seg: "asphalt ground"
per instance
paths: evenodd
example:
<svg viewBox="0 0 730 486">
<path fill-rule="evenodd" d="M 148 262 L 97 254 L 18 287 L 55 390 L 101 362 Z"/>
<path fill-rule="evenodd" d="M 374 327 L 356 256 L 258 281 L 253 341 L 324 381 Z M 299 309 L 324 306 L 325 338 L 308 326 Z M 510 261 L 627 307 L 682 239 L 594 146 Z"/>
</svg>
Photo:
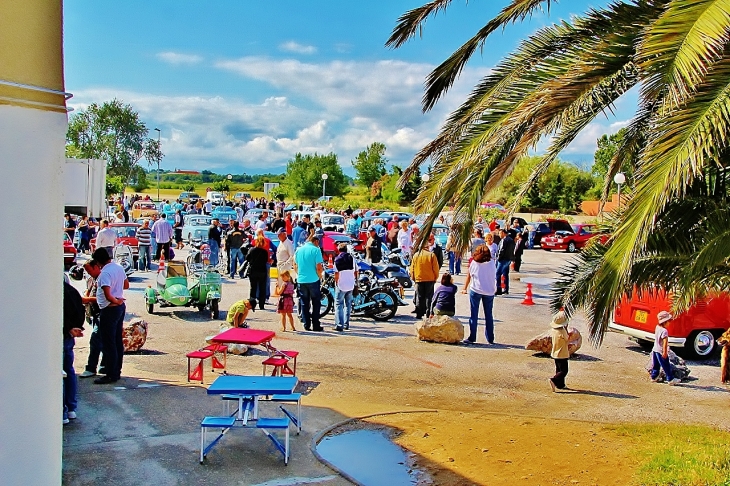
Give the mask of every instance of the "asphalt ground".
<svg viewBox="0 0 730 486">
<path fill-rule="evenodd" d="M 609 333 L 598 350 L 587 341 L 570 363 L 569 393 L 551 393 L 547 379 L 554 371 L 552 360 L 523 349 L 531 338 L 549 329 L 548 288 L 534 287 L 535 306 L 523 306 L 525 286 L 519 278 L 550 278 L 570 254 L 535 250 L 525 252 L 522 272 L 513 275 L 509 296 L 496 297 L 494 310 L 496 345 L 487 345 L 481 320 L 477 345 L 448 345 L 419 342 L 414 336 L 413 306 L 401 307 L 393 320 L 383 323 L 355 317 L 348 332 L 335 333 L 331 314 L 323 319 L 324 332 L 280 332 L 280 321 L 273 304 L 249 317 L 251 327 L 276 331 L 273 343 L 277 348 L 299 350 L 297 373 L 304 396 L 304 429 L 301 436 L 292 435 L 292 455 L 288 467 L 259 430 L 232 430 L 211 453 L 204 465 L 198 463 L 201 418 L 222 413 L 221 400 L 205 394 L 205 385 L 186 383 L 186 353 L 204 345 L 206 336 L 217 334 L 228 306 L 249 294 L 248 281 L 225 279 L 219 322 L 193 308 L 158 308 L 153 316 L 146 313 L 143 297 L 145 287 L 154 284 L 155 273 L 134 273 L 127 296 L 127 320 L 141 316 L 150 324 L 147 342 L 141 352 L 125 355 L 122 379 L 114 385 L 94 385 L 91 379 L 80 379 L 78 419 L 64 427 L 63 478 L 65 484 L 96 484 L 106 480 L 118 485 L 147 483 L 168 484 L 349 484 L 345 479 L 318 461 L 311 450 L 312 438 L 327 427 L 350 418 L 389 412 L 438 410 L 444 424 L 460 415 L 477 413 L 606 423 L 671 421 L 706 424 L 729 430 L 728 388 L 720 384 L 718 362 L 689 362 L 693 379 L 675 388 L 651 383 L 644 369 L 649 354 L 623 336 Z M 228 356 L 228 373 L 261 375 L 264 351 L 253 347 L 245 356 Z M 88 334 L 76 343 L 76 371 L 80 374 L 88 357 Z M 468 326 L 468 295 L 457 294 L 457 317 Z M 453 484 L 479 484 L 473 477 L 459 475 Z M 585 333 L 585 322 L 579 315 L 570 323 Z M 205 381 L 208 385 L 217 376 L 206 367 Z M 433 414 L 423 414 L 423 422 L 431 424 Z M 464 275 L 455 279 L 461 290 Z"/>
</svg>

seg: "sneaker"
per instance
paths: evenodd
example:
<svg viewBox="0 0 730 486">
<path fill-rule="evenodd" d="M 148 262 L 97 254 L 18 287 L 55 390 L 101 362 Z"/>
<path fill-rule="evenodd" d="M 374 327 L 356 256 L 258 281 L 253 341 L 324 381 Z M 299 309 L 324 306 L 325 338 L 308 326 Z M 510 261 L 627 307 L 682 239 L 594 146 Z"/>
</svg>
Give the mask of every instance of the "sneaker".
<svg viewBox="0 0 730 486">
<path fill-rule="evenodd" d="M 69 411 L 67 414 L 68 419 L 73 420 L 75 420 L 77 417 L 77 415 L 75 411 Z"/>
<path fill-rule="evenodd" d="M 338 326 L 334 328 L 336 330 L 334 331 L 343 332 L 344 328 L 342 326 Z"/>
<path fill-rule="evenodd" d="M 553 392 L 556 392 L 556 386 L 551 377 L 549 380 L 549 383 Z"/>
<path fill-rule="evenodd" d="M 79 377 L 82 378 L 86 378 L 96 376 L 96 373 L 92 371 L 86 370 L 80 374 Z"/>
<path fill-rule="evenodd" d="M 675 378 L 670 381 L 667 383 L 671 386 L 674 386 L 680 384 L 681 382 L 682 381 L 678 378 Z"/>
<path fill-rule="evenodd" d="M 96 384 L 108 384 L 117 382 L 119 380 L 111 378 L 108 375 L 95 379 L 93 383 Z"/>
<path fill-rule="evenodd" d="M 655 377 L 657 378 L 652 378 L 651 381 L 655 383 L 662 383 L 664 381 L 662 377 L 660 376 Z"/>
<path fill-rule="evenodd" d="M 348 324 L 344 326 L 345 331 L 346 330 L 349 330 L 349 324 Z"/>
<path fill-rule="evenodd" d="M 465 339 L 460 343 L 467 345 L 475 344 L 474 343 L 474 341 L 470 341 L 469 339 Z"/>
<path fill-rule="evenodd" d="M 70 420 L 67 418 L 63 418 L 62 420 L 62 424 L 65 425 L 70 423 Z"/>
</svg>

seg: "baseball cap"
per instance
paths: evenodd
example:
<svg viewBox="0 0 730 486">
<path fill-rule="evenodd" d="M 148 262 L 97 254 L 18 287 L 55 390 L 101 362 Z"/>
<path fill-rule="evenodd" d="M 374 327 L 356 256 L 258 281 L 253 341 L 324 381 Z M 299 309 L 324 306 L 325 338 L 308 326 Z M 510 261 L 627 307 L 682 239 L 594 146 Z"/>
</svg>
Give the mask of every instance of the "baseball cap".
<svg viewBox="0 0 730 486">
<path fill-rule="evenodd" d="M 276 233 L 277 235 L 280 234 L 284 234 L 286 233 L 286 229 L 284 228 L 279 228 Z"/>
</svg>

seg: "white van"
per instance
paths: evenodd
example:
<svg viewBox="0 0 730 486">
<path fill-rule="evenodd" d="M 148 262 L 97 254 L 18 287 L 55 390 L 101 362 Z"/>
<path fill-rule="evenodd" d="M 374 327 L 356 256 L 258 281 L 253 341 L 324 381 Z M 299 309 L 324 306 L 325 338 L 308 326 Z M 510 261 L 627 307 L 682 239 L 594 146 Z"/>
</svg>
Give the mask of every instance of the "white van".
<svg viewBox="0 0 730 486">
<path fill-rule="evenodd" d="M 206 199 L 210 201 L 214 205 L 221 205 L 225 204 L 225 197 L 222 192 L 212 191 L 208 191 L 206 194 Z"/>
</svg>

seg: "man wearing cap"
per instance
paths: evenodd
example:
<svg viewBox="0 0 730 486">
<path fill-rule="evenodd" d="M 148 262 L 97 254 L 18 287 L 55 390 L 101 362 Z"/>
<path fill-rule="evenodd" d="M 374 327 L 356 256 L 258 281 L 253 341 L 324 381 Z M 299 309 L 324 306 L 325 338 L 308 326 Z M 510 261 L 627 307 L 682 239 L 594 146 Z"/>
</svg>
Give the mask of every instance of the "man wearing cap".
<svg viewBox="0 0 730 486">
<path fill-rule="evenodd" d="M 675 378 L 671 366 L 668 355 L 668 331 L 665 325 L 673 319 L 673 315 L 666 311 L 661 311 L 657 316 L 658 324 L 655 329 L 655 341 L 652 350 L 652 368 L 650 375 L 653 382 L 660 382 L 660 369 L 664 370 L 668 384 L 673 386 L 678 384 L 682 381 L 678 378 Z"/>
<path fill-rule="evenodd" d="M 277 237 L 280 242 L 276 250 L 277 268 L 278 273 L 277 284 L 281 285 L 283 282 L 280 275 L 285 271 L 293 272 L 294 254 L 295 254 L 292 242 L 288 239 L 285 228 L 279 228 L 277 232 Z"/>
<path fill-rule="evenodd" d="M 320 279 L 323 278 L 324 272 L 322 253 L 319 248 L 319 239 L 313 235 L 308 242 L 296 250 L 294 268 L 298 275 L 298 287 L 300 299 L 300 305 L 301 316 L 305 330 L 322 331 L 320 320 L 321 297 L 320 284 Z"/>
</svg>

